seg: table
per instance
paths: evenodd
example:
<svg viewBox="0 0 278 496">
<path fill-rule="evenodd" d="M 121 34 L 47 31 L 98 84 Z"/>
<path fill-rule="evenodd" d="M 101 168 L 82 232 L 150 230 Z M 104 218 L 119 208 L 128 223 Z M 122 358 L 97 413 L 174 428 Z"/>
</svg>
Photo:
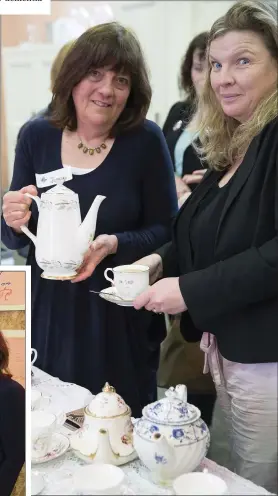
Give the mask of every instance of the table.
<svg viewBox="0 0 278 496">
<path fill-rule="evenodd" d="M 66 383 L 49 375 L 33 366 L 34 375 L 32 379 L 32 387 L 41 391 L 43 395 L 51 397 L 51 403 L 46 407 L 47 411 L 55 413 L 66 412 L 72 411 L 83 407 L 89 403 L 94 396 L 86 389 L 71 383 Z M 73 488 L 72 477 L 75 470 L 85 464 L 69 449 L 64 455 L 54 460 L 38 465 L 34 465 L 31 469 L 43 475 L 46 483 L 42 495 L 77 495 Z M 162 488 L 156 485 L 150 480 L 148 471 L 144 466 L 139 459 L 121 467 L 125 473 L 126 477 L 126 486 L 137 495 L 170 495 L 174 493 L 171 490 Z M 209 472 L 219 476 L 225 480 L 230 495 L 266 495 L 270 493 L 264 489 L 220 466 L 206 458 L 202 463 L 198 469 L 208 468 Z M 67 428 L 63 426 L 60 431 L 68 436 L 74 433 Z"/>
</svg>

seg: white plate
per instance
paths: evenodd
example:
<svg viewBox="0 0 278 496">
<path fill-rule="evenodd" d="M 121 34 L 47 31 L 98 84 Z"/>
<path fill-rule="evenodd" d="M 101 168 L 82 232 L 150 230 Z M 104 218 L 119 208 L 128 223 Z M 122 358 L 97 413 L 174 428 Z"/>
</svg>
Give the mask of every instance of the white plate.
<svg viewBox="0 0 278 496">
<path fill-rule="evenodd" d="M 107 288 L 100 291 L 99 296 L 107 301 L 114 303 L 120 306 L 127 307 L 133 307 L 133 301 L 129 300 L 120 299 L 120 298 L 116 296 L 118 295 L 117 291 L 115 287 L 112 286 Z"/>
<path fill-rule="evenodd" d="M 45 483 L 44 479 L 42 475 L 32 471 L 31 476 L 31 495 L 34 496 L 39 495 L 42 491 L 44 489 Z"/>
<path fill-rule="evenodd" d="M 54 460 L 58 457 L 62 456 L 68 449 L 70 445 L 70 442 L 68 438 L 64 435 L 60 433 L 55 433 L 52 437 L 52 439 L 49 451 L 45 456 L 34 458 L 32 458 L 32 465 L 39 464 Z"/>
</svg>

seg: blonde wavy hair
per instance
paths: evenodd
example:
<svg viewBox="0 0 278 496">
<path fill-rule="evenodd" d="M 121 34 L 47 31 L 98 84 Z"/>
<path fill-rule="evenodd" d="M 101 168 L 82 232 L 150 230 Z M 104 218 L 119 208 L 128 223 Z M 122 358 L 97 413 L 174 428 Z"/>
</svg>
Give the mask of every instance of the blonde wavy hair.
<svg viewBox="0 0 278 496">
<path fill-rule="evenodd" d="M 189 126 L 191 130 L 198 133 L 199 143 L 194 142 L 193 145 L 202 160 L 212 169 L 221 170 L 228 168 L 236 162 L 242 160 L 251 141 L 264 127 L 268 123 L 278 115 L 278 95 L 277 87 L 271 95 L 267 95 L 261 100 L 251 118 L 244 123 L 240 123 L 233 118 L 225 115 L 212 89 L 210 81 L 211 64 L 208 64 L 208 70 L 202 95 L 200 96 L 194 116 Z M 213 25 L 210 32 L 207 49 L 207 60 L 211 42 L 229 31 L 252 31 L 260 35 L 273 59 L 278 63 L 278 50 L 277 5 L 270 3 L 266 0 L 240 0 L 231 7 L 225 15 L 217 20 Z"/>
</svg>

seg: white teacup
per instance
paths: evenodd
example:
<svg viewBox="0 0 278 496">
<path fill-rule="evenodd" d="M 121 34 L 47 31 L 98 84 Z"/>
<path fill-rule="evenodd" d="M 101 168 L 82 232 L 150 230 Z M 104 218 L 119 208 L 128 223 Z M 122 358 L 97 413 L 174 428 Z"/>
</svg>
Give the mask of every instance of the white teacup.
<svg viewBox="0 0 278 496">
<path fill-rule="evenodd" d="M 34 355 L 33 359 L 32 357 L 31 360 L 31 365 L 33 365 L 37 359 L 38 355 L 37 350 L 33 348 L 31 348 L 31 357 L 33 353 Z"/>
<path fill-rule="evenodd" d="M 201 495 L 205 496 L 210 495 L 219 496 L 228 494 L 228 489 L 226 484 L 224 480 L 217 476 L 209 473 L 201 472 L 193 472 L 191 473 L 183 474 L 174 480 L 173 484 L 173 488 L 176 495 L 184 495 L 182 496 L 190 495 L 192 496 Z"/>
<path fill-rule="evenodd" d="M 43 396 L 41 392 L 35 389 L 32 389 L 31 392 L 31 410 L 36 410 L 40 409 L 42 410 L 50 404 L 50 397 L 44 396 Z"/>
<path fill-rule="evenodd" d="M 116 466 L 109 464 L 94 464 L 80 467 L 73 475 L 73 479 L 74 487 L 78 494 L 87 495 L 118 495 L 123 494 L 123 486 L 125 475 L 122 469 Z"/>
<path fill-rule="evenodd" d="M 31 450 L 32 458 L 39 458 L 44 456 L 48 453 L 54 432 L 63 424 L 66 418 L 64 414 L 57 416 L 55 414 L 46 412 L 40 410 L 36 410 L 31 412 L 31 439 L 32 443 Z"/>
<path fill-rule="evenodd" d="M 149 284 L 149 267 L 142 265 L 137 265 L 126 265 L 118 266 L 114 268 L 107 268 L 104 273 L 105 278 L 112 283 L 112 284 L 116 289 L 119 296 L 124 299 L 132 301 L 140 294 L 148 288 Z M 110 270 L 113 274 L 113 279 L 107 275 Z"/>
</svg>

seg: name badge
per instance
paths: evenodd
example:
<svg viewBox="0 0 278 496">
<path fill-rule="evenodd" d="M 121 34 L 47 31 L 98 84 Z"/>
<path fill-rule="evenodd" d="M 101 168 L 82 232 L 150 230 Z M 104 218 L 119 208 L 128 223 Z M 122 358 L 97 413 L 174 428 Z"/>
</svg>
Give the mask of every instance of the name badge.
<svg viewBox="0 0 278 496">
<path fill-rule="evenodd" d="M 67 181 L 71 180 L 73 176 L 72 175 L 71 167 L 64 167 L 64 168 L 53 171 L 43 174 L 35 174 L 37 187 L 40 188 L 46 187 L 59 184 L 62 184 Z"/>
</svg>

